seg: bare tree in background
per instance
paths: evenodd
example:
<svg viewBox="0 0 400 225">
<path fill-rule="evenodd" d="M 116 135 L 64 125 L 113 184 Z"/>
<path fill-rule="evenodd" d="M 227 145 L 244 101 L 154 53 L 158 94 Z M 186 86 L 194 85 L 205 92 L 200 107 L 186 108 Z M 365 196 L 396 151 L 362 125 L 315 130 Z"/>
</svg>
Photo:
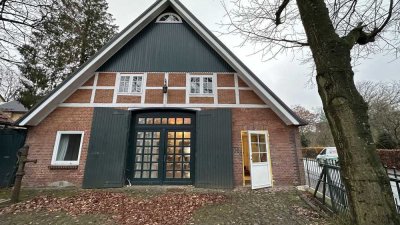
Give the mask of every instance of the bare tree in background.
<svg viewBox="0 0 400 225">
<path fill-rule="evenodd" d="M 52 4 L 53 0 L 0 0 L 0 63 L 17 63 L 19 62 L 16 49 L 26 43 L 26 39 L 29 37 L 33 30 L 37 28 L 46 16 Z"/>
<path fill-rule="evenodd" d="M 11 100 L 15 98 L 15 90 L 20 86 L 16 65 L 20 63 L 19 55 L 17 49 L 26 43 L 33 31 L 36 31 L 40 24 L 47 15 L 54 1 L 55 0 L 0 0 L 0 92 L 7 100 Z"/>
<path fill-rule="evenodd" d="M 14 71 L 14 70 L 6 68 L 0 66 L 0 92 L 6 102 L 10 101 L 14 99 L 18 90 L 18 86 L 19 80 L 18 76 Z"/>
<path fill-rule="evenodd" d="M 394 138 L 398 146 L 400 143 L 400 81 L 384 82 L 361 81 L 356 83 L 356 86 L 360 93 L 368 104 L 369 106 L 369 114 L 373 135 L 377 141 L 378 136 L 384 133 L 388 133 L 392 138 Z"/>
<path fill-rule="evenodd" d="M 325 113 L 331 129 L 338 152 L 341 165 L 341 172 L 348 196 L 352 224 L 400 224 L 400 220 L 396 212 L 389 181 L 377 154 L 368 119 L 368 106 L 356 88 L 354 81 L 354 74 L 352 66 L 352 55 L 364 56 L 383 51 L 397 55 L 399 48 L 400 41 L 398 37 L 400 33 L 400 5 L 399 0 L 350 0 L 346 1 L 334 0 L 231 0 L 233 7 L 229 8 L 224 4 L 229 20 L 227 24 L 230 33 L 239 34 L 244 37 L 244 43 L 248 42 L 256 45 L 264 56 L 269 56 L 273 57 L 281 52 L 294 51 L 298 49 L 307 49 L 306 53 L 311 53 L 316 71 L 316 81 Z"/>
</svg>

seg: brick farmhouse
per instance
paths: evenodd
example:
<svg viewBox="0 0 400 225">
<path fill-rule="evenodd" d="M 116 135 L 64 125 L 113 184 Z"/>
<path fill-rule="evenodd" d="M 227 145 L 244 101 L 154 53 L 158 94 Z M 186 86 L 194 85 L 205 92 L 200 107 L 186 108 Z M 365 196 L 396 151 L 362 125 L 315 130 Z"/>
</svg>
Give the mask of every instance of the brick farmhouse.
<svg viewBox="0 0 400 225">
<path fill-rule="evenodd" d="M 29 127 L 26 142 L 29 147 L 30 158 L 38 159 L 38 163 L 27 165 L 24 185 L 37 187 L 69 183 L 83 188 L 98 188 L 119 187 L 129 184 L 153 185 L 176 184 L 200 187 L 230 188 L 248 184 L 255 188 L 270 187 L 274 185 L 297 185 L 302 183 L 302 164 L 298 128 L 304 123 L 227 48 L 177 0 L 162 0 L 157 2 L 116 36 L 87 62 L 18 121 L 18 125 Z"/>
</svg>

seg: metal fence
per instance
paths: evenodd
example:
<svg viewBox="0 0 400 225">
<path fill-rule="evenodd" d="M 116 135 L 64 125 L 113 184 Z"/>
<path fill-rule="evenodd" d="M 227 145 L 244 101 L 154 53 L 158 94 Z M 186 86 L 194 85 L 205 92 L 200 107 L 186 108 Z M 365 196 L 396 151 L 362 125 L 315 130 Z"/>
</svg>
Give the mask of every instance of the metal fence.
<svg viewBox="0 0 400 225">
<path fill-rule="evenodd" d="M 342 213 L 348 213 L 348 201 L 345 188 L 343 183 L 339 172 L 340 168 L 336 161 L 325 161 L 321 163 L 314 159 L 304 158 L 303 160 L 304 164 L 305 176 L 307 186 L 314 190 L 314 196 L 324 204 L 330 208 L 335 212 Z M 399 198 L 400 192 L 400 172 L 394 168 L 385 168 L 387 173 L 389 177 L 395 202 L 397 207 L 397 210 L 400 214 L 400 202 Z"/>
</svg>

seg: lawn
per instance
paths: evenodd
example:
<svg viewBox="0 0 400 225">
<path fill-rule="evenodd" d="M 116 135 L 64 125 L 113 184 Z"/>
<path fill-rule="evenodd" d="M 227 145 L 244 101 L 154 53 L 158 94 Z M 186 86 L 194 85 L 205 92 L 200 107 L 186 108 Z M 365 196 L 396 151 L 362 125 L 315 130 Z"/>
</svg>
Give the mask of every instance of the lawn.
<svg viewBox="0 0 400 225">
<path fill-rule="evenodd" d="M 265 189 L 253 191 L 249 189 L 238 189 L 226 191 L 221 190 L 199 189 L 188 187 L 145 187 L 141 186 L 118 189 L 97 190 L 65 189 L 23 189 L 21 196 L 21 203 L 11 205 L 6 203 L 0 204 L 0 218 L 1 224 L 97 224 L 101 225 L 116 224 L 223 224 L 283 224 L 287 225 L 294 224 L 331 224 L 334 219 L 321 212 L 314 210 L 300 197 L 301 193 L 293 188 L 283 188 Z M 10 189 L 0 189 L 0 199 L 8 198 Z"/>
</svg>

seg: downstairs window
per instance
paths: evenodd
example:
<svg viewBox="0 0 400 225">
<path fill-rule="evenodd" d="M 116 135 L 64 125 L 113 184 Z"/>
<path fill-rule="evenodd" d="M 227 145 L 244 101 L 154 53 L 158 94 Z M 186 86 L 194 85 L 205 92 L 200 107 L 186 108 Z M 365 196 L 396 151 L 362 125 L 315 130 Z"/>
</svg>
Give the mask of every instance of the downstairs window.
<svg viewBox="0 0 400 225">
<path fill-rule="evenodd" d="M 51 165 L 79 165 L 79 162 L 82 145 L 84 131 L 58 131 L 57 133 L 55 145 L 54 147 L 52 160 Z"/>
</svg>

